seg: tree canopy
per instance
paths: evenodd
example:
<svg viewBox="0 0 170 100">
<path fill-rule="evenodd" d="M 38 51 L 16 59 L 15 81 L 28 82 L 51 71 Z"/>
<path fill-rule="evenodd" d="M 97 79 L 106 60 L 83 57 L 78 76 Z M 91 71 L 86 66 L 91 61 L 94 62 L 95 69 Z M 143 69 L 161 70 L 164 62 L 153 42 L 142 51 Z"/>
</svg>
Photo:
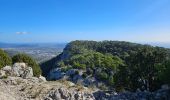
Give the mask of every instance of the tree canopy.
<svg viewBox="0 0 170 100">
<path fill-rule="evenodd" d="M 6 54 L 1 48 L 0 50 L 0 69 L 6 66 L 7 65 L 11 65 L 12 64 L 12 60 L 11 59 L 8 55 L 9 54 Z"/>
<path fill-rule="evenodd" d="M 86 75 L 91 75 L 97 79 L 103 82 L 109 86 L 117 87 L 121 87 L 129 90 L 134 91 L 139 88 L 143 90 L 147 89 L 151 91 L 158 89 L 163 84 L 168 84 L 170 83 L 166 80 L 169 78 L 170 67 L 169 69 L 170 63 L 170 53 L 170 49 L 163 48 L 159 47 L 155 47 L 148 45 L 144 45 L 133 43 L 121 41 L 103 41 L 99 42 L 93 41 L 73 41 L 69 43 L 68 43 L 61 54 L 55 58 L 44 63 L 41 65 L 47 65 L 41 68 L 48 69 L 50 69 L 48 71 L 53 68 L 60 67 L 64 69 L 63 71 L 66 71 L 68 69 L 78 69 L 85 70 L 84 77 L 88 76 Z M 47 74 L 46 69 L 43 73 Z"/>
</svg>

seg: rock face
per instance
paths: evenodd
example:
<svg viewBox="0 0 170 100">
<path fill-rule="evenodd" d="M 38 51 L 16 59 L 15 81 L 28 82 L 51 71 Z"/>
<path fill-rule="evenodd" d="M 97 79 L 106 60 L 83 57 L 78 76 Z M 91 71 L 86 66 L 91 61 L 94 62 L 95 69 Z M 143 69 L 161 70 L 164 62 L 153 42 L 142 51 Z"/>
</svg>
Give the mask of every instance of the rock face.
<svg viewBox="0 0 170 100">
<path fill-rule="evenodd" d="M 0 78 L 8 76 L 14 76 L 18 77 L 27 78 L 33 77 L 33 71 L 31 67 L 29 67 L 24 63 L 16 63 L 11 67 L 12 66 L 7 66 L 3 67 L 0 71 Z"/>
<path fill-rule="evenodd" d="M 25 63 L 15 63 L 12 68 L 13 75 L 16 76 L 24 78 L 29 78 L 33 76 L 33 72 L 32 68 L 27 66 Z"/>
<path fill-rule="evenodd" d="M 64 77 L 65 73 L 62 72 L 60 68 L 56 68 L 56 69 L 51 70 L 48 76 L 47 77 L 48 80 L 56 80 L 60 79 Z"/>
</svg>

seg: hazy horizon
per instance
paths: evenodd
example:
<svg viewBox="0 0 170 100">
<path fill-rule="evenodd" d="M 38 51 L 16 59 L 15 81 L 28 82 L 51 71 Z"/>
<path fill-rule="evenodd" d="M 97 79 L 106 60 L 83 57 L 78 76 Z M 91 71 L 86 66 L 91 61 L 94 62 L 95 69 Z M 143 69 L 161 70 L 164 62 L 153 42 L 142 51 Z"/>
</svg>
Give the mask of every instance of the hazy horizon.
<svg viewBox="0 0 170 100">
<path fill-rule="evenodd" d="M 52 0 L 48 1 L 44 0 L 14 0 L 16 1 L 0 0 L 0 10 L 1 14 L 0 19 L 0 42 L 11 43 L 64 43 L 69 42 L 75 40 L 92 40 L 96 41 L 109 40 L 113 40 L 134 42 L 141 43 L 170 43 L 170 12 L 170 1 L 168 0 L 106 0 L 108 1 L 100 0 L 61 0 Z"/>
</svg>

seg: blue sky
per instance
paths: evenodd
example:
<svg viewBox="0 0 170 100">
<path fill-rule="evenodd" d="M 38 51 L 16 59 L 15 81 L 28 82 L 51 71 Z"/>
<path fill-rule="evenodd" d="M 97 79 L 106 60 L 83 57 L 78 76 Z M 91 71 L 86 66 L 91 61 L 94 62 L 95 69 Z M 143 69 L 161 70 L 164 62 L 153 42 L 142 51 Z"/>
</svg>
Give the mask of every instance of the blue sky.
<svg viewBox="0 0 170 100">
<path fill-rule="evenodd" d="M 114 40 L 138 42 L 170 42 L 170 0 L 0 0 L 0 42 L 15 42 L 19 43 L 28 42 L 32 43 L 36 42 L 66 42 L 74 40 Z"/>
</svg>

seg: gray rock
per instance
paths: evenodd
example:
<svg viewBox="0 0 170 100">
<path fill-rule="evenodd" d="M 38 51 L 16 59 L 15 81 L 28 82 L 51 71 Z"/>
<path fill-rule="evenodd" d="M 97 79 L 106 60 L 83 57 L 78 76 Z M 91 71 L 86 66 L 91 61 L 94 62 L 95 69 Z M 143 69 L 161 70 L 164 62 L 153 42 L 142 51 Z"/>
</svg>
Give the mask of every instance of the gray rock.
<svg viewBox="0 0 170 100">
<path fill-rule="evenodd" d="M 46 78 L 40 75 L 39 79 L 43 81 L 44 82 L 48 81 L 46 79 Z"/>
<path fill-rule="evenodd" d="M 58 90 L 60 94 L 62 99 L 69 99 L 71 94 L 70 94 L 68 90 L 63 88 L 62 88 L 58 89 Z"/>
<path fill-rule="evenodd" d="M 0 70 L 0 78 L 4 78 L 2 77 L 6 76 L 6 74 L 4 70 Z"/>
<path fill-rule="evenodd" d="M 12 68 L 12 73 L 13 71 L 14 76 L 16 76 L 20 77 L 24 72 L 26 68 L 26 64 L 24 63 L 15 63 Z"/>
<path fill-rule="evenodd" d="M 31 67 L 29 67 L 24 63 L 15 63 L 12 68 L 12 72 L 11 72 L 13 75 L 14 76 L 25 78 L 29 78 L 33 77 L 33 71 Z"/>
<path fill-rule="evenodd" d="M 74 75 L 74 77 L 72 79 L 73 82 L 76 83 L 83 83 L 83 79 L 82 76 L 78 75 Z"/>
<path fill-rule="evenodd" d="M 89 77 L 85 79 L 84 80 L 83 82 L 85 86 L 88 86 L 95 85 L 95 83 L 97 80 L 93 77 Z"/>
<path fill-rule="evenodd" d="M 69 91 L 68 89 L 64 88 L 61 88 L 57 89 L 50 91 L 46 97 L 44 98 L 49 98 L 45 100 L 95 100 L 94 96 L 92 94 L 83 92 L 84 91 L 74 91 L 76 90 Z"/>
<path fill-rule="evenodd" d="M 60 68 L 56 68 L 56 69 L 51 70 L 47 77 L 48 80 L 57 80 L 63 78 L 65 74 L 66 73 L 62 72 Z"/>
<path fill-rule="evenodd" d="M 2 77 L 11 75 L 12 68 L 10 67 L 12 66 L 7 66 L 3 67 L 0 71 L 0 78 L 2 78 Z"/>
<path fill-rule="evenodd" d="M 6 66 L 2 68 L 2 70 L 7 71 L 9 71 L 9 73 L 12 69 L 12 67 L 10 66 Z"/>
<path fill-rule="evenodd" d="M 166 83 L 165 85 L 162 85 L 161 88 L 164 89 L 169 89 L 169 87 Z"/>
<path fill-rule="evenodd" d="M 25 67 L 23 74 L 19 75 L 23 78 L 29 78 L 33 77 L 33 71 L 31 67 L 27 67 L 26 69 Z"/>
<path fill-rule="evenodd" d="M 66 74 L 68 76 L 75 75 L 76 71 L 79 71 L 76 69 L 71 69 L 67 71 Z"/>
</svg>

